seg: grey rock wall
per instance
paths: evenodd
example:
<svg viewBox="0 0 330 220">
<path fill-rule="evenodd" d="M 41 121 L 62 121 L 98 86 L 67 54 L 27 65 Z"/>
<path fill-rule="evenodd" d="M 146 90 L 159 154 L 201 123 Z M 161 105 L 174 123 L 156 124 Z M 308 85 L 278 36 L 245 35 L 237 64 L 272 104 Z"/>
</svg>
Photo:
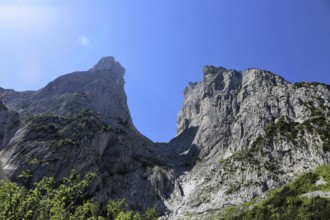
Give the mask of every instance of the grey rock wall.
<svg viewBox="0 0 330 220">
<path fill-rule="evenodd" d="M 156 205 L 159 214 L 165 218 L 174 219 L 189 217 L 196 219 L 206 219 L 210 216 L 218 215 L 223 207 L 239 204 L 280 186 L 297 176 L 318 166 L 329 163 L 330 155 L 330 86 L 318 83 L 301 83 L 291 84 L 281 77 L 270 72 L 258 69 L 248 69 L 243 71 L 229 70 L 222 67 L 207 66 L 203 68 L 203 78 L 201 82 L 191 83 L 184 89 L 184 100 L 177 122 L 177 135 L 168 143 L 153 143 L 137 131 L 132 122 L 124 89 L 124 68 L 112 57 L 104 57 L 90 70 L 71 73 L 60 77 L 51 82 L 45 87 L 37 91 L 18 92 L 0 88 L 0 162 L 0 178 L 7 178 L 30 187 L 44 176 L 55 176 L 57 181 L 69 175 L 73 168 L 83 175 L 89 171 L 98 174 L 88 193 L 104 204 L 110 199 L 126 198 L 130 209 L 141 211 Z"/>
<path fill-rule="evenodd" d="M 34 182 L 38 181 L 45 176 L 54 176 L 56 180 L 60 180 L 70 174 L 71 170 L 75 169 L 83 175 L 90 171 L 98 175 L 90 190 L 91 194 L 102 203 L 106 203 L 110 198 L 126 198 L 129 207 L 135 210 L 144 210 L 156 205 L 161 213 L 166 209 L 163 203 L 158 197 L 156 190 L 153 190 L 155 162 L 150 149 L 154 144 L 135 129 L 128 109 L 123 77 L 125 70 L 113 57 L 104 57 L 94 67 L 87 71 L 76 72 L 64 75 L 51 82 L 45 87 L 37 91 L 19 92 L 6 89 L 0 89 L 0 96 L 5 104 L 0 104 L 0 157 L 4 173 L 13 181 L 32 187 Z M 155 172 L 161 172 L 162 168 L 158 168 Z"/>
<path fill-rule="evenodd" d="M 190 145 L 196 148 L 197 158 L 189 158 L 197 161 L 192 168 L 176 179 L 181 193 L 173 193 L 168 202 L 173 218 L 182 217 L 189 215 L 202 219 L 217 214 L 223 207 L 248 201 L 268 190 L 276 188 L 302 173 L 329 162 L 330 157 L 329 148 L 329 129 L 330 91 L 329 86 L 316 83 L 311 84 L 305 83 L 291 84 L 279 76 L 263 70 L 255 69 L 249 69 L 242 72 L 207 66 L 203 69 L 204 75 L 202 82 L 189 84 L 184 93 L 184 102 L 177 121 L 177 139 L 191 128 L 198 128 L 196 133 L 187 136 L 184 138 L 192 140 Z M 320 129 L 319 133 L 314 129 Z M 185 149 L 191 149 L 187 145 Z"/>
</svg>

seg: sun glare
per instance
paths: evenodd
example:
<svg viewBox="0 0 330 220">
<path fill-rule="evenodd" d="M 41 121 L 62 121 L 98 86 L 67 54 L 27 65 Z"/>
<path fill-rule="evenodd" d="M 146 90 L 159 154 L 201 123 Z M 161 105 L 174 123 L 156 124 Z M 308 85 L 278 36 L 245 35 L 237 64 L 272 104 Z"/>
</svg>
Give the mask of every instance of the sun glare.
<svg viewBox="0 0 330 220">
<path fill-rule="evenodd" d="M 30 31 L 34 28 L 40 28 L 49 24 L 54 21 L 56 14 L 52 8 L 46 6 L 36 5 L 29 5 L 21 3 L 15 4 L 6 4 L 0 5 L 0 27 L 8 29 L 16 29 L 21 30 L 29 29 Z"/>
<path fill-rule="evenodd" d="M 89 45 L 89 40 L 87 36 L 83 35 L 82 35 L 80 36 L 79 37 L 79 42 L 82 46 L 86 46 Z"/>
</svg>

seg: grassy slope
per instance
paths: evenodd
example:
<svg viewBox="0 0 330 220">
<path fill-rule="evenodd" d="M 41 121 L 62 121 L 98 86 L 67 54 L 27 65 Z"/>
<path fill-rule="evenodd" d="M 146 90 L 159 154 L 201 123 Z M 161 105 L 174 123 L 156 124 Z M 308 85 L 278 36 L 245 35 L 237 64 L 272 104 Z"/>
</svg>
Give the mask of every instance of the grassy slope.
<svg viewBox="0 0 330 220">
<path fill-rule="evenodd" d="M 328 164 L 317 168 L 313 171 L 298 177 L 294 181 L 283 186 L 278 189 L 265 193 L 265 199 L 260 202 L 261 198 L 256 198 L 251 201 L 238 206 L 229 207 L 224 209 L 220 218 L 221 219 L 330 219 L 330 199 L 317 197 L 311 198 L 302 197 L 301 195 L 305 193 L 316 191 L 330 192 L 330 164 Z M 322 185 L 316 185 L 317 180 L 321 179 L 321 176 L 326 183 Z"/>
</svg>

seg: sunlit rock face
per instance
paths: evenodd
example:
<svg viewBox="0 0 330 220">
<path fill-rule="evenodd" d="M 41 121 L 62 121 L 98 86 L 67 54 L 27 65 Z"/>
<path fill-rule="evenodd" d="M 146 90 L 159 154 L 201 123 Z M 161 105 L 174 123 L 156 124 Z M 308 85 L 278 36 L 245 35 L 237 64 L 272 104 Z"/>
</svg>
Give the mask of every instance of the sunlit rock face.
<svg viewBox="0 0 330 220">
<path fill-rule="evenodd" d="M 291 84 L 279 76 L 264 70 L 256 69 L 248 69 L 244 71 L 227 70 L 222 67 L 206 66 L 203 70 L 204 74 L 203 81 L 196 83 L 190 83 L 184 91 L 184 102 L 177 121 L 177 139 L 190 140 L 190 146 L 186 146 L 187 152 L 178 152 L 188 154 L 190 148 L 196 152 L 194 159 L 196 164 L 177 179 L 180 191 L 173 193 L 168 202 L 174 218 L 179 216 L 183 217 L 188 213 L 197 218 L 204 218 L 218 214 L 223 207 L 248 201 L 268 190 L 278 187 L 302 173 L 329 162 L 330 138 L 329 132 L 330 126 L 329 116 L 330 104 L 330 86 L 318 83 L 301 83 Z M 198 131 L 192 133 L 186 133 L 193 128 Z"/>
<path fill-rule="evenodd" d="M 184 101 L 177 120 L 177 135 L 168 143 L 153 143 L 138 132 L 133 123 L 127 105 L 127 100 L 124 88 L 124 68 L 112 57 L 104 57 L 93 67 L 87 71 L 74 72 L 60 77 L 51 82 L 45 87 L 37 91 L 18 92 L 0 88 L 0 162 L 0 178 L 7 178 L 30 187 L 44 176 L 54 176 L 57 181 L 69 175 L 71 170 L 75 169 L 83 175 L 91 171 L 98 175 L 86 195 L 93 197 L 104 204 L 110 199 L 126 198 L 130 209 L 141 211 L 154 206 L 163 218 L 176 219 L 189 215 L 196 219 L 206 219 L 219 213 L 223 207 L 248 201 L 270 189 L 276 188 L 306 171 L 329 162 L 330 152 L 330 87 L 319 83 L 301 83 L 291 84 L 281 77 L 268 71 L 257 69 L 250 69 L 239 71 L 206 65 L 203 69 L 203 78 L 201 82 L 191 83 L 184 89 Z M 23 171 L 27 178 L 20 178 Z"/>
</svg>

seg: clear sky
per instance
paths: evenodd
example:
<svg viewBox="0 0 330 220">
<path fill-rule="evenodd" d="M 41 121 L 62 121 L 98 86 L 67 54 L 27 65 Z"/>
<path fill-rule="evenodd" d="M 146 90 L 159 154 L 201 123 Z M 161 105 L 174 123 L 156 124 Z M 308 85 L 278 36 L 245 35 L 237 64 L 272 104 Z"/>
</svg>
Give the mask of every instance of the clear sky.
<svg viewBox="0 0 330 220">
<path fill-rule="evenodd" d="M 166 141 L 175 136 L 176 119 L 182 104 L 184 87 L 191 81 L 200 81 L 202 77 L 202 67 L 207 64 L 242 70 L 251 66 L 269 70 L 282 76 L 291 82 L 304 81 L 317 81 L 330 84 L 330 0 L 103 0 L 0 0 L 0 87 L 13 88 L 20 91 L 40 89 L 50 81 L 61 75 L 77 70 L 86 70 L 93 66 L 101 57 L 112 55 L 126 68 L 125 85 L 130 110 L 136 127 L 145 135 L 155 141 Z"/>
</svg>

